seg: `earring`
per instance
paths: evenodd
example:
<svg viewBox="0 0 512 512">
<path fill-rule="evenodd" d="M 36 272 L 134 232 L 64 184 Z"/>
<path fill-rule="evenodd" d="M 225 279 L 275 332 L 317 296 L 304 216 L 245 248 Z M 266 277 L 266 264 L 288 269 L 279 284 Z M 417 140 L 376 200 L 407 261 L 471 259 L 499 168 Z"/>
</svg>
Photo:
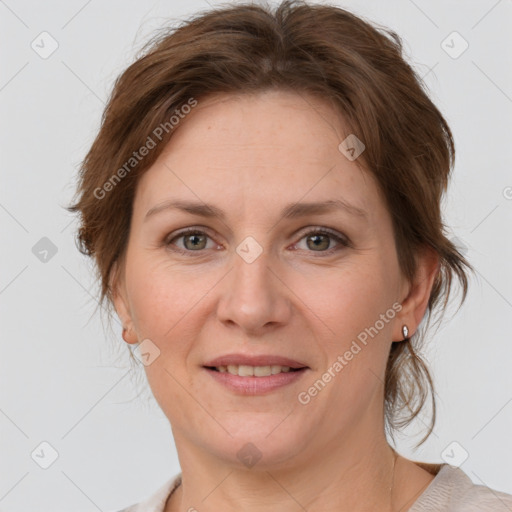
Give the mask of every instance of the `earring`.
<svg viewBox="0 0 512 512">
<path fill-rule="evenodd" d="M 407 339 L 408 337 L 409 332 L 408 327 L 404 324 L 402 327 L 402 332 L 404 339 Z"/>
</svg>

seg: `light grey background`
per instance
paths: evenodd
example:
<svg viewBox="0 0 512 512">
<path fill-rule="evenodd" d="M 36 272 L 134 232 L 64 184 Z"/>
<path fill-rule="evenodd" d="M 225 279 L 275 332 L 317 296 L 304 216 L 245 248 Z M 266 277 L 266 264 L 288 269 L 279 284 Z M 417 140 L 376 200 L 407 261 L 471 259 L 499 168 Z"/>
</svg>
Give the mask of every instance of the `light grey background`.
<svg viewBox="0 0 512 512">
<path fill-rule="evenodd" d="M 2 234 L 0 297 L 2 319 L 0 369 L 0 511 L 114 511 L 144 498 L 180 470 L 167 420 L 153 400 L 133 400 L 137 392 L 131 381 L 128 348 L 121 339 L 118 323 L 113 337 L 104 331 L 99 315 L 94 313 L 97 288 L 90 263 L 77 250 L 74 243 L 75 220 L 62 208 L 71 201 L 77 167 L 93 140 L 113 80 L 127 66 L 155 28 L 216 4 L 213 0 L 169 1 L 0 0 L 0 69 L 1 169 L 0 214 Z M 512 494 L 512 345 L 511 341 L 512 314 L 511 227 L 512 213 L 511 133 L 512 91 L 510 59 L 512 14 L 512 1 L 434 1 L 390 0 L 382 1 L 341 1 L 337 4 L 397 31 L 404 41 L 408 59 L 426 79 L 432 97 L 446 117 L 455 135 L 457 154 L 455 175 L 444 207 L 446 222 L 478 271 L 465 306 L 451 321 L 449 316 L 426 350 L 436 384 L 439 416 L 434 432 L 422 448 L 414 452 L 411 445 L 420 438 L 398 440 L 399 452 L 416 460 L 442 462 L 447 453 L 459 459 L 466 450 L 469 455 L 461 467 L 472 480 Z M 43 263 L 38 243 L 45 236 L 58 250 Z M 44 470 L 31 457 L 42 462 L 52 452 L 41 442 L 48 442 L 58 453 L 58 459 Z M 53 38 L 59 46 L 47 59 L 39 54 L 50 50 Z M 456 31 L 470 46 L 459 56 L 464 41 L 452 31 Z M 423 428 L 421 418 L 408 432 Z"/>
</svg>

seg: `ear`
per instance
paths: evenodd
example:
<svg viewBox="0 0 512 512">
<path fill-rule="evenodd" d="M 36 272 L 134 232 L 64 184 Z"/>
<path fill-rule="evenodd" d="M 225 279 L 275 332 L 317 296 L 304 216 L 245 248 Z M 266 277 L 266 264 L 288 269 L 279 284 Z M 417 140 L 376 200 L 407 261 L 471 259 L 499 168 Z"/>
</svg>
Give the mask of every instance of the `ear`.
<svg viewBox="0 0 512 512">
<path fill-rule="evenodd" d="M 113 265 L 109 280 L 109 288 L 110 286 L 112 300 L 117 314 L 122 323 L 123 329 L 122 336 L 126 343 L 133 344 L 138 343 L 137 336 L 134 327 L 130 308 L 125 285 L 121 270 L 121 266 L 117 260 Z"/>
<path fill-rule="evenodd" d="M 397 320 L 395 327 L 394 337 L 393 341 L 403 341 L 402 326 L 406 324 L 409 331 L 408 339 L 415 333 L 425 314 L 428 304 L 431 291 L 440 268 L 439 263 L 439 255 L 431 246 L 425 246 L 417 256 L 417 271 L 412 282 L 406 282 L 405 291 L 404 290 L 405 298 L 401 301 L 402 308 L 396 316 Z"/>
</svg>

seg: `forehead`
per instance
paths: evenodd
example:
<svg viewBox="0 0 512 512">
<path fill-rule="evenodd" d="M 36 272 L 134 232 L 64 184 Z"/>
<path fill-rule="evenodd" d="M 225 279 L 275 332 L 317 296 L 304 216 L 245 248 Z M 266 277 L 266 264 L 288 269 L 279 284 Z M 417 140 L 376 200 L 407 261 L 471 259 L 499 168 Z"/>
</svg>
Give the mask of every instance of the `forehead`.
<svg viewBox="0 0 512 512">
<path fill-rule="evenodd" d="M 301 200 L 316 201 L 339 196 L 373 215 L 381 204 L 377 187 L 371 174 L 362 168 L 361 162 L 348 160 L 338 147 L 348 134 L 338 111 L 313 96 L 280 91 L 268 91 L 263 93 L 247 95 L 215 95 L 201 102 L 181 121 L 166 147 L 155 163 L 140 179 L 136 196 L 136 208 L 142 213 L 171 196 L 235 207 L 240 211 L 255 208 L 267 208 Z"/>
</svg>

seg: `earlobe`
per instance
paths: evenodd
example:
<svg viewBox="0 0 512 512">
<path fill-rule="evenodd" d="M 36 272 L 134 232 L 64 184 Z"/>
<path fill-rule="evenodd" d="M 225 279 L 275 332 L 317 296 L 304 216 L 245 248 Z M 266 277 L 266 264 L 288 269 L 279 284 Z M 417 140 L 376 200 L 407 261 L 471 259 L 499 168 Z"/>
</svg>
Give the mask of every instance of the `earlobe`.
<svg viewBox="0 0 512 512">
<path fill-rule="evenodd" d="M 124 327 L 123 325 L 122 335 L 123 339 L 126 343 L 133 344 L 137 343 L 139 341 L 138 340 L 136 336 L 133 332 L 133 331 L 132 327 Z"/>
<path fill-rule="evenodd" d="M 395 337 L 395 341 L 405 341 L 411 337 L 415 333 L 425 314 L 436 277 L 439 271 L 439 255 L 432 247 L 425 247 L 417 257 L 417 269 L 415 277 L 412 283 L 410 283 L 408 293 L 405 299 L 401 302 L 402 308 L 399 315 L 397 315 L 397 324 Z M 407 331 L 407 335 L 403 334 Z"/>
</svg>

